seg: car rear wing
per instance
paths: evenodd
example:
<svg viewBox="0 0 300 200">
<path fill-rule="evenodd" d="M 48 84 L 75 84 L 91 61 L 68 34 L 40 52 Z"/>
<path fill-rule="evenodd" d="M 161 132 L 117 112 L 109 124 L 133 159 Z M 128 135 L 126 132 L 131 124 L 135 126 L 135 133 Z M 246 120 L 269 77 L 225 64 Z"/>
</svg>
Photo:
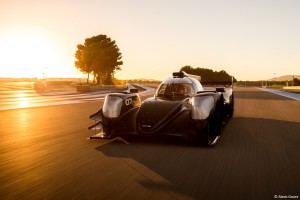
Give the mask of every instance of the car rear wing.
<svg viewBox="0 0 300 200">
<path fill-rule="evenodd" d="M 215 92 L 213 91 L 220 92 L 225 92 L 227 87 L 227 89 L 229 88 L 233 89 L 233 86 L 231 82 L 201 82 L 202 86 L 206 88 L 204 91 L 206 92 L 208 91 Z"/>
<path fill-rule="evenodd" d="M 231 77 L 231 81 L 203 81 L 200 83 L 204 86 L 219 87 L 233 87 L 233 77 Z"/>
<path fill-rule="evenodd" d="M 230 81 L 201 81 L 201 76 L 197 75 L 195 75 L 189 74 L 183 71 L 179 71 L 181 72 L 173 72 L 173 77 L 176 78 L 190 77 L 195 79 L 199 81 L 204 86 L 211 87 L 215 87 L 217 91 L 222 91 L 226 89 L 223 87 L 229 87 L 233 88 L 233 81 L 233 77 L 231 77 L 232 80 Z"/>
<path fill-rule="evenodd" d="M 232 88 L 233 90 L 233 81 L 218 81 L 216 82 L 201 82 L 202 86 L 207 87 L 211 87 L 215 88 L 217 92 L 224 92 L 225 90 L 225 88 Z"/>
</svg>

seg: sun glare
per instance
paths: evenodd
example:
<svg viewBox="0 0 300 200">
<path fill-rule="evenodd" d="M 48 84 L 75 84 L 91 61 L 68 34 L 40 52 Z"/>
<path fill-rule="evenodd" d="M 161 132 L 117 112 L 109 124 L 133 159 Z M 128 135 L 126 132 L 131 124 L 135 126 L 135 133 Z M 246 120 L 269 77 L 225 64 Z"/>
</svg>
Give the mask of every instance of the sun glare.
<svg viewBox="0 0 300 200">
<path fill-rule="evenodd" d="M 58 50 L 49 39 L 40 35 L 30 32 L 15 32 L 5 36 L 0 39 L 0 53 L 1 57 L 0 72 L 0 77 L 3 76 L 20 78 L 21 77 L 41 77 L 41 74 L 46 73 L 46 69 L 51 69 L 51 65 L 56 67 L 62 65 L 64 62 Z"/>
<path fill-rule="evenodd" d="M 16 103 L 17 102 L 19 107 L 22 108 L 28 107 L 30 104 L 30 100 L 27 96 L 27 95 L 21 92 L 22 93 L 19 93 L 15 94 L 16 99 Z"/>
</svg>

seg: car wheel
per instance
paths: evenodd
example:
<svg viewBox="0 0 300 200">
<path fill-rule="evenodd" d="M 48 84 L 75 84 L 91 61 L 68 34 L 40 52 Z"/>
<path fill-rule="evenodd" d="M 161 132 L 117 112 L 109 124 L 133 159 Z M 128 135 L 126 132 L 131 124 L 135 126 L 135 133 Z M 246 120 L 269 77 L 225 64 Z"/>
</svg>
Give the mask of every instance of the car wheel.
<svg viewBox="0 0 300 200">
<path fill-rule="evenodd" d="M 228 116 L 230 119 L 233 115 L 234 109 L 234 96 L 232 95 L 230 104 L 229 109 Z"/>
</svg>

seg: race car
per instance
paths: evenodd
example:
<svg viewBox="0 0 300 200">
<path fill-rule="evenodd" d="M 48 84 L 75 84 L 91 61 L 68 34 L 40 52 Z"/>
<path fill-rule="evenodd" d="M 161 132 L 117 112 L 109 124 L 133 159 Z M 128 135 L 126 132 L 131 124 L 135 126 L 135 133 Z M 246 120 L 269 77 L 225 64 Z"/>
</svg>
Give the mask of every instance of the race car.
<svg viewBox="0 0 300 200">
<path fill-rule="evenodd" d="M 174 72 L 172 77 L 168 78 L 161 83 L 156 91 L 154 97 L 148 98 L 142 102 L 137 90 L 133 88 L 125 92 L 116 92 L 107 94 L 102 108 L 96 113 L 91 115 L 90 119 L 95 120 L 95 124 L 87 128 L 90 130 L 98 130 L 101 132 L 90 137 L 90 139 L 101 138 L 110 138 L 126 134 L 155 136 L 156 135 L 167 135 L 178 136 L 188 141 L 203 142 L 209 145 L 214 145 L 219 138 L 222 128 L 228 120 L 233 115 L 234 107 L 234 99 L 232 87 L 218 87 L 213 90 L 205 90 L 200 82 L 201 76 L 190 75 L 182 71 L 179 72 Z"/>
</svg>

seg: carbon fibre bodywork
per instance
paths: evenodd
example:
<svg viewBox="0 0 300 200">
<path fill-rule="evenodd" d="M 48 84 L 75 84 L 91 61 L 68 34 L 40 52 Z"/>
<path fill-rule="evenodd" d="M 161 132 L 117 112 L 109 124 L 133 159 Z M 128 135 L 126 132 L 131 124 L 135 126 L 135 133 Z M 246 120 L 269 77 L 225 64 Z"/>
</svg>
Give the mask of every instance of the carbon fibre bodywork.
<svg viewBox="0 0 300 200">
<path fill-rule="evenodd" d="M 208 143 L 212 143 L 212 139 L 219 136 L 222 126 L 228 117 L 231 117 L 233 112 L 233 98 L 232 89 L 226 89 L 222 92 L 212 91 L 204 91 L 199 81 L 193 77 L 171 77 L 162 82 L 158 88 L 154 97 L 149 98 L 142 102 L 138 94 L 129 92 L 117 93 L 111 93 L 107 95 L 102 109 L 89 117 L 99 122 L 88 128 L 102 131 L 101 133 L 102 137 L 108 137 L 119 136 L 125 134 L 152 135 L 174 135 L 182 137 L 187 140 L 196 141 L 204 140 Z"/>
</svg>

